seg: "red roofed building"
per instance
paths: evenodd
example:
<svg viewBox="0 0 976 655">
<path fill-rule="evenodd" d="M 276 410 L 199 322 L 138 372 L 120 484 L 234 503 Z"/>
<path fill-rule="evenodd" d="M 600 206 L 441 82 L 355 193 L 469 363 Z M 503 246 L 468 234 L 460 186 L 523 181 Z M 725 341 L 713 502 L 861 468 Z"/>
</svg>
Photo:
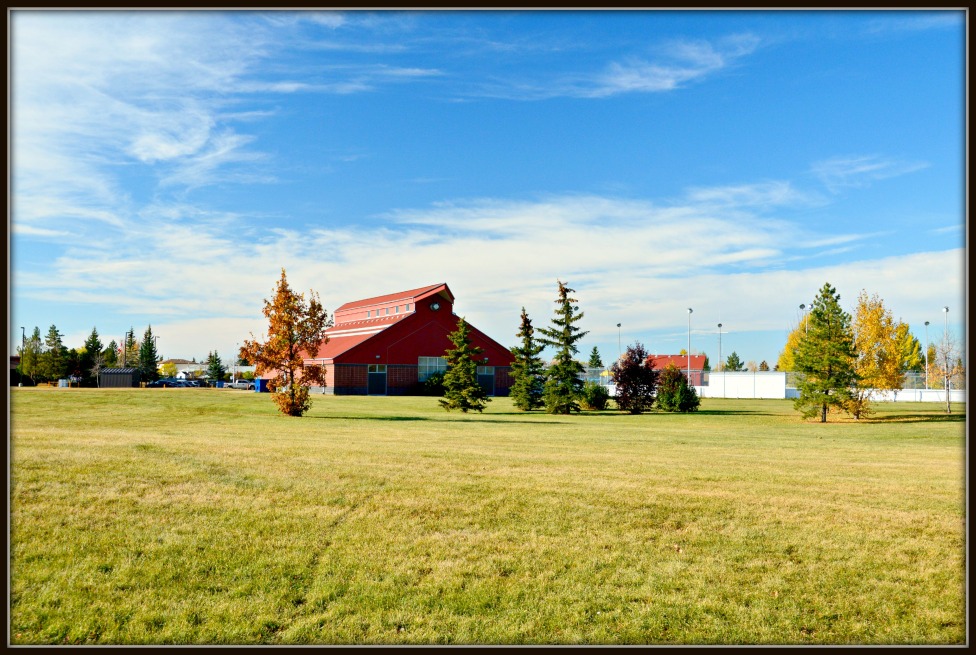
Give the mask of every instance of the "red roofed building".
<svg viewBox="0 0 976 655">
<path fill-rule="evenodd" d="M 347 303 L 334 310 L 334 325 L 326 330 L 328 341 L 313 358 L 306 358 L 305 364 L 325 365 L 327 385 L 323 392 L 341 395 L 405 395 L 419 392 L 421 383 L 432 373 L 446 369 L 445 351 L 454 347 L 447 336 L 457 329 L 459 317 L 453 313 L 454 297 L 447 285 L 443 283 Z M 482 349 L 482 365 L 478 367 L 479 382 L 492 395 L 501 396 L 508 395 L 513 357 L 509 349 L 490 338 L 469 323 L 471 344 Z"/>
<path fill-rule="evenodd" d="M 669 364 L 673 364 L 684 373 L 688 376 L 689 370 L 689 359 L 688 355 L 652 355 L 647 358 L 651 363 L 652 370 L 660 371 L 667 367 Z M 690 370 L 689 383 L 693 386 L 703 386 L 703 373 L 706 355 L 691 355 L 690 360 Z"/>
</svg>

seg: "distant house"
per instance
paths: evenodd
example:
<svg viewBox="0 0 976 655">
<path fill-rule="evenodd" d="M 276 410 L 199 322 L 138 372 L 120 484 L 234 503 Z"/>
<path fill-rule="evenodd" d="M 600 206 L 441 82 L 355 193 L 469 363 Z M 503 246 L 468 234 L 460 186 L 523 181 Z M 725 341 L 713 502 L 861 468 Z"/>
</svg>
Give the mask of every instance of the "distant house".
<svg viewBox="0 0 976 655">
<path fill-rule="evenodd" d="M 323 392 L 341 395 L 404 395 L 418 392 L 421 384 L 433 374 L 446 370 L 445 351 L 454 347 L 447 336 L 457 329 L 459 318 L 454 312 L 454 297 L 445 283 L 349 302 L 334 311 L 334 325 L 325 331 L 329 341 L 321 347 L 315 357 L 306 357 L 305 365 L 325 365 L 327 385 Z M 490 395 L 505 396 L 509 393 L 513 357 L 509 349 L 489 337 L 469 323 L 471 344 L 483 349 L 477 380 Z"/>
<path fill-rule="evenodd" d="M 669 364 L 673 364 L 684 373 L 689 376 L 689 383 L 693 386 L 702 386 L 704 378 L 705 355 L 690 355 L 690 376 L 689 373 L 689 359 L 688 355 L 652 355 L 647 358 L 654 370 L 661 371 L 666 368 Z"/>
</svg>

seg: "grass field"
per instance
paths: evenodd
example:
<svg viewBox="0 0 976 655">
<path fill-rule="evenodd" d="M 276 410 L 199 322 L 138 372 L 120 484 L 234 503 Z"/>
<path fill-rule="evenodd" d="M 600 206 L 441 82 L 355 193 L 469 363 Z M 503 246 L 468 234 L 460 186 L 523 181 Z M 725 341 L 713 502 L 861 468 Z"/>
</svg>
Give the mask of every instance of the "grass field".
<svg viewBox="0 0 976 655">
<path fill-rule="evenodd" d="M 803 422 L 788 401 L 704 400 L 699 414 L 630 416 L 611 411 L 562 417 L 515 411 L 508 399 L 495 399 L 483 414 L 445 413 L 433 398 L 318 397 L 306 418 L 281 417 L 266 393 L 206 389 L 110 390 L 11 389 L 10 631 L 12 644 L 433 644 L 966 644 L 965 407 L 905 403 L 880 405 L 874 421 Z"/>
</svg>

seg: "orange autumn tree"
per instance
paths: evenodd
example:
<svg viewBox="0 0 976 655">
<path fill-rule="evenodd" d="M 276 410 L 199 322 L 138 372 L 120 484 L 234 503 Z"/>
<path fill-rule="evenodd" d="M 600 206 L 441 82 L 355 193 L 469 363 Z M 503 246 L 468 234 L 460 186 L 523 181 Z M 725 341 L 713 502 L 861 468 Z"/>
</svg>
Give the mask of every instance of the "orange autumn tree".
<svg viewBox="0 0 976 655">
<path fill-rule="evenodd" d="M 282 413 L 292 416 L 302 416 L 310 407 L 309 386 L 326 386 L 324 366 L 304 366 L 305 357 L 316 358 L 320 346 L 329 341 L 323 332 L 331 323 L 315 292 L 310 290 L 307 303 L 303 294 L 293 292 L 288 284 L 283 267 L 273 301 L 265 300 L 263 313 L 269 319 L 268 338 L 264 343 L 256 341 L 252 332 L 250 341 L 246 339 L 238 354 L 241 358 L 254 363 L 257 376 L 267 372 L 276 373 L 269 383 L 273 390 L 272 397 Z"/>
</svg>

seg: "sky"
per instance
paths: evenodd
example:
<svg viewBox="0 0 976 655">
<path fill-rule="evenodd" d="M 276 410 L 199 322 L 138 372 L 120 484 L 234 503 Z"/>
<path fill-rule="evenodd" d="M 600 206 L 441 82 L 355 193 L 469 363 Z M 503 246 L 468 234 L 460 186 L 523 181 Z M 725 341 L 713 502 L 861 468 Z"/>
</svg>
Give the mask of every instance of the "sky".
<svg viewBox="0 0 976 655">
<path fill-rule="evenodd" d="M 921 340 L 937 341 L 946 325 L 958 340 L 966 336 L 966 11 L 127 11 L 9 11 L 9 349 L 14 353 L 23 335 L 55 325 L 69 348 L 81 346 L 94 327 L 104 343 L 151 327 L 162 357 L 204 360 L 212 350 L 228 363 L 244 339 L 267 336 L 263 308 L 284 269 L 293 290 L 318 293 L 329 313 L 345 302 L 445 282 L 455 295 L 455 312 L 503 345 L 514 347 L 523 306 L 538 329 L 554 317 L 558 280 L 572 288 L 582 316 L 581 360 L 596 346 L 607 364 L 637 341 L 653 354 L 706 353 L 713 364 L 735 351 L 741 360 L 775 364 L 789 332 L 826 282 L 835 287 L 849 313 L 861 291 L 876 295 Z"/>
</svg>

